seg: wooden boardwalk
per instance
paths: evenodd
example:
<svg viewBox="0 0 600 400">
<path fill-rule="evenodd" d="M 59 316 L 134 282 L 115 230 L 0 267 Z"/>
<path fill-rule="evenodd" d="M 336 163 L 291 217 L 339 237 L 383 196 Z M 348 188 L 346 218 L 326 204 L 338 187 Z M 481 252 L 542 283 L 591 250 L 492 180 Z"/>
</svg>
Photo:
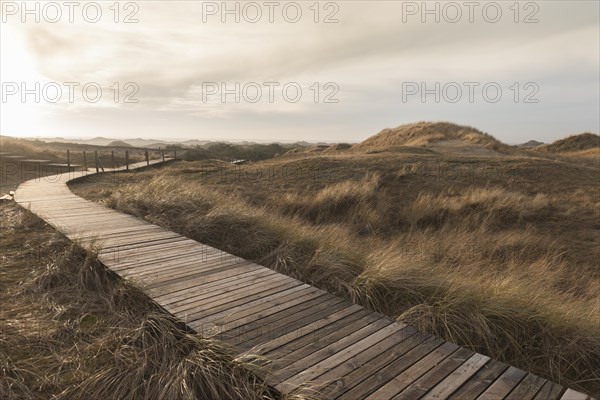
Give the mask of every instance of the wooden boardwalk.
<svg viewBox="0 0 600 400">
<path fill-rule="evenodd" d="M 491 399 L 539 400 L 543 399 L 584 400 L 590 397 L 415 329 L 269 269 L 197 242 L 165 229 L 83 199 L 73 194 L 65 184 L 76 175 L 72 173 L 24 182 L 17 190 L 15 200 L 45 220 L 67 236 L 84 244 L 94 242 L 101 245 L 100 260 L 106 267 L 138 284 L 155 302 L 202 335 L 219 339 L 234 346 L 237 352 L 259 354 L 269 359 L 267 383 L 285 394 L 303 385 L 318 389 L 319 397 L 335 399 Z M 139 162 L 135 167 L 146 166 Z"/>
</svg>

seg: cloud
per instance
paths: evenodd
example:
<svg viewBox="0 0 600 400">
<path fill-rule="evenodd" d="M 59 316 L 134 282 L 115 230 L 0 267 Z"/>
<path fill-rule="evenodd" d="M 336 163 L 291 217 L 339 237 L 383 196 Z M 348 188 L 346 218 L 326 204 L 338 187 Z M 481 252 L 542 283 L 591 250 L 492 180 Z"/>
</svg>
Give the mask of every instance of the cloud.
<svg viewBox="0 0 600 400">
<path fill-rule="evenodd" d="M 315 129 L 309 122 L 313 118 L 325 125 L 317 135 L 329 134 L 341 137 L 360 125 L 365 137 L 394 119 L 391 106 L 385 107 L 384 101 L 396 101 L 404 81 L 540 81 L 554 97 L 556 86 L 566 91 L 561 98 L 587 98 L 597 102 L 597 82 L 592 73 L 599 68 L 598 2 L 541 2 L 535 16 L 540 22 L 533 24 L 515 23 L 509 3 L 502 3 L 503 19 L 491 24 L 475 12 L 475 22 L 469 23 L 464 15 L 459 23 L 433 22 L 430 15 L 427 23 L 421 23 L 421 15 L 403 15 L 407 2 L 339 2 L 335 24 L 314 23 L 310 3 L 303 3 L 303 19 L 297 24 L 286 23 L 278 13 L 273 24 L 264 19 L 259 23 L 221 23 L 218 14 L 203 22 L 202 2 L 141 2 L 136 16 L 140 23 L 131 24 L 115 23 L 109 17 L 93 25 L 80 20 L 73 23 L 11 24 L 21 30 L 37 72 L 47 79 L 59 82 L 98 82 L 103 88 L 133 82 L 139 85 L 139 104 L 97 104 L 109 109 L 101 112 L 120 121 L 164 111 L 184 135 L 196 135 L 194 124 L 244 118 L 253 122 L 267 118 L 274 124 L 297 124 L 297 135 L 304 134 L 303 125 Z M 305 88 L 315 83 L 336 82 L 340 87 L 340 103 L 335 110 L 322 104 L 310 104 L 310 96 L 297 104 L 282 101 L 234 104 L 204 103 L 198 88 L 205 82 L 247 83 L 268 81 L 297 82 Z M 92 113 L 96 106 L 88 103 L 50 109 L 56 125 L 70 114 L 85 109 Z M 424 104 L 415 114 L 428 116 L 451 115 L 457 107 Z M 581 115 L 573 108 L 573 119 L 585 119 L 592 130 L 599 125 L 594 115 Z M 492 110 L 486 111 L 490 122 L 496 118 Z M 320 19 L 333 10 L 320 9 Z M 529 10 L 520 9 L 519 20 L 523 19 Z M 586 79 L 579 81 L 573 75 L 575 71 Z M 105 3 L 105 16 L 112 16 Z M 369 116 L 361 115 L 361 110 L 368 110 Z M 577 81 L 566 86 L 559 83 Z M 231 124 L 219 128 L 224 132 Z M 345 118 L 343 124 L 334 118 Z M 149 134 L 160 135 L 149 128 Z M 553 105 L 558 97 L 548 101 Z M 291 135 L 288 125 L 284 130 Z"/>
</svg>

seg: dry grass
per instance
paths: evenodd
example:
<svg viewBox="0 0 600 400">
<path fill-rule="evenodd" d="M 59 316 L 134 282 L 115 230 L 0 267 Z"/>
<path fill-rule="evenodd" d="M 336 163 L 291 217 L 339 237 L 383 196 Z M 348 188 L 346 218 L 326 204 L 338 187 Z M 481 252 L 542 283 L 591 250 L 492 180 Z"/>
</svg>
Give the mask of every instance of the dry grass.
<svg viewBox="0 0 600 400">
<path fill-rule="evenodd" d="M 598 395 L 600 391 L 599 276 L 597 268 L 598 200 L 594 186 L 597 173 L 588 167 L 525 159 L 434 159 L 450 169 L 464 165 L 493 166 L 494 174 L 456 180 L 456 170 L 451 170 L 452 181 L 413 173 L 415 165 L 406 160 L 428 161 L 420 155 L 377 155 L 298 158 L 294 155 L 263 167 L 294 166 L 298 172 L 311 163 L 321 162 L 327 181 L 313 181 L 311 173 L 289 176 L 281 181 L 272 178 L 240 181 L 199 163 L 182 163 L 154 172 L 121 175 L 120 180 L 106 179 L 99 183 L 75 185 L 76 192 L 90 196 L 90 187 L 103 188 L 91 197 L 113 207 L 169 228 L 200 241 L 293 276 L 452 341 L 572 387 Z M 516 177 L 514 167 L 519 163 L 521 169 Z"/>
<path fill-rule="evenodd" d="M 543 145 L 536 148 L 535 150 L 544 152 L 557 153 L 583 152 L 587 150 L 597 151 L 600 147 L 600 136 L 592 133 L 581 133 L 583 134 L 573 135 L 563 139 L 558 140 L 550 144 Z"/>
<path fill-rule="evenodd" d="M 368 150 L 376 148 L 388 148 L 392 146 L 426 146 L 436 142 L 458 140 L 468 143 L 482 145 L 490 149 L 507 151 L 510 147 L 501 143 L 493 137 L 474 128 L 466 126 L 462 126 L 447 122 L 420 122 L 411 124 L 402 125 L 392 129 L 388 128 L 383 130 L 379 133 L 354 146 L 355 149 L 362 150 Z"/>
<path fill-rule="evenodd" d="M 2 205 L 2 268 L 0 272 L 0 318 L 2 322 L 0 333 L 0 398 L 7 399 L 194 399 L 270 399 L 278 398 L 261 380 L 257 360 L 249 356 L 237 358 L 223 345 L 190 332 L 151 302 L 135 287 L 111 275 L 97 262 L 94 254 L 73 244 L 26 211 L 14 205 Z"/>
<path fill-rule="evenodd" d="M 40 146 L 40 142 L 33 142 L 26 140 L 4 136 L 0 136 L 0 148 L 2 152 L 8 152 L 29 157 L 36 157 L 40 158 L 47 157 L 46 159 L 57 160 L 56 155 L 52 154 L 47 148 Z"/>
</svg>

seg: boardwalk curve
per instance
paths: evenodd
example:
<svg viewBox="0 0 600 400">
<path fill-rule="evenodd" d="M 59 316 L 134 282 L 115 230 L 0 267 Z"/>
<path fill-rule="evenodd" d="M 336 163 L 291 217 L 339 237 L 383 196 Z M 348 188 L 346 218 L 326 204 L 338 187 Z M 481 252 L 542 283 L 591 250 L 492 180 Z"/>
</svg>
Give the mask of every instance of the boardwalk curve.
<svg viewBox="0 0 600 400">
<path fill-rule="evenodd" d="M 239 353 L 259 354 L 269 360 L 267 382 L 281 392 L 287 393 L 305 385 L 318 391 L 318 396 L 329 399 L 441 399 L 590 400 L 588 396 L 425 333 L 272 270 L 192 240 L 163 228 L 83 199 L 72 193 L 67 186 L 68 181 L 91 172 L 68 173 L 23 182 L 15 193 L 15 200 L 22 206 L 29 209 L 71 239 L 86 244 L 94 242 L 102 247 L 98 258 L 107 268 L 126 278 L 131 278 L 160 306 L 200 334 L 227 342 Z M 139 168 L 146 166 L 144 162 L 129 166 Z"/>
</svg>

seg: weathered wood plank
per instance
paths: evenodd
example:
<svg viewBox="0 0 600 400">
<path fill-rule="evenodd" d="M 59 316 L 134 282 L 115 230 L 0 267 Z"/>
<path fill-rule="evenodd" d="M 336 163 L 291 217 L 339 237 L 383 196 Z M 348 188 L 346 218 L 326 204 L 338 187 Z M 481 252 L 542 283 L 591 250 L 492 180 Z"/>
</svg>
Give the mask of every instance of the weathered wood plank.
<svg viewBox="0 0 600 400">
<path fill-rule="evenodd" d="M 420 333 L 410 326 L 405 328 L 391 335 L 377 344 L 371 347 L 368 351 L 364 351 L 351 358 L 345 362 L 321 375 L 318 379 L 322 384 L 321 392 L 325 398 L 336 398 L 360 383 L 374 375 L 381 369 L 394 360 L 399 358 L 409 351 L 420 345 L 430 337 Z"/>
<path fill-rule="evenodd" d="M 366 399 L 391 399 L 430 370 L 440 362 L 455 352 L 459 347 L 453 343 L 445 342 L 423 358 L 393 378 Z"/>
<path fill-rule="evenodd" d="M 464 366 L 468 359 L 474 355 L 473 351 L 463 348 L 459 349 L 428 372 L 407 387 L 394 397 L 394 400 L 410 400 L 419 398 L 446 399 L 453 390 L 442 383 L 459 367 Z M 435 386 L 435 391 L 428 393 Z M 422 397 L 427 393 L 429 396 Z"/>
<path fill-rule="evenodd" d="M 433 400 L 446 399 L 457 389 L 474 375 L 482 367 L 491 359 L 489 357 L 478 354 L 473 354 L 473 355 L 432 389 L 429 393 L 428 393 L 422 398 L 429 400 Z"/>
<path fill-rule="evenodd" d="M 406 353 L 401 357 L 393 359 L 376 373 L 357 385 L 346 391 L 336 398 L 345 399 L 354 399 L 365 398 L 396 377 L 398 373 L 407 369 L 412 365 L 420 360 L 428 354 L 433 351 L 444 343 L 443 339 L 431 337 Z"/>
<path fill-rule="evenodd" d="M 380 342 L 394 333 L 400 331 L 405 325 L 398 323 L 391 323 L 381 320 L 382 322 L 376 325 L 376 330 L 365 337 L 355 342 L 351 337 L 355 335 L 361 335 L 356 332 L 344 339 L 336 342 L 337 346 L 331 345 L 324 349 L 316 353 L 312 359 L 320 359 L 323 354 L 329 356 L 305 369 L 304 369 L 285 381 L 275 385 L 276 388 L 285 392 L 292 390 L 307 382 L 310 382 L 322 374 L 346 361 L 361 352 Z M 352 342 L 348 347 L 347 342 Z M 305 361 L 300 361 L 301 365 Z"/>
<path fill-rule="evenodd" d="M 527 374 L 525 371 L 510 366 L 495 382 L 477 398 L 481 400 L 492 400 L 506 397 L 521 381 Z"/>
<path fill-rule="evenodd" d="M 537 376 L 532 374 L 527 374 L 527 375 L 516 388 L 512 390 L 506 398 L 508 400 L 532 400 L 538 392 L 547 381 L 546 379 Z"/>
<path fill-rule="evenodd" d="M 534 400 L 554 400 L 558 399 L 565 389 L 560 385 L 553 382 L 547 381 L 542 387 L 539 391 L 534 398 Z"/>
</svg>

